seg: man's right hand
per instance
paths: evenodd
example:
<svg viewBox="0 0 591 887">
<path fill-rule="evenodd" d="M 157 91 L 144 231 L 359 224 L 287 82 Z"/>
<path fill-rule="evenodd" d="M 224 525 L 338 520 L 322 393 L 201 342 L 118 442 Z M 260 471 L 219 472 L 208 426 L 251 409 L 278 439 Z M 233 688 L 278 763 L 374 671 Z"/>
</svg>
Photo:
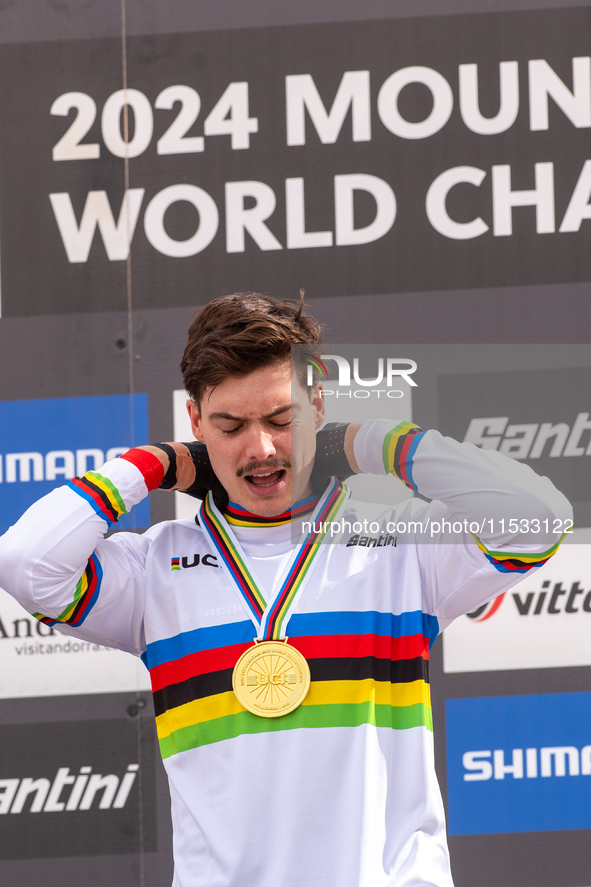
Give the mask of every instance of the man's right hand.
<svg viewBox="0 0 591 887">
<path fill-rule="evenodd" d="M 211 466 L 206 445 L 198 441 L 192 441 L 187 443 L 177 442 L 169 442 L 144 446 L 140 448 L 157 455 L 164 468 L 165 474 L 160 488 L 167 490 L 179 490 L 195 498 L 204 499 L 209 489 L 220 498 L 227 496 Z"/>
</svg>

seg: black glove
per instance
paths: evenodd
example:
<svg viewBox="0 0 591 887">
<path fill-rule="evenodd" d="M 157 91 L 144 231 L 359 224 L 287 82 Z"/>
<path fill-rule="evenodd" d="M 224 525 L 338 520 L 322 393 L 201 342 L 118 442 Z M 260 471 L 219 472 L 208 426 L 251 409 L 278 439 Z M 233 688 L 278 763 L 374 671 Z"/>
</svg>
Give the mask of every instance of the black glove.
<svg viewBox="0 0 591 887">
<path fill-rule="evenodd" d="M 332 476 L 336 476 L 339 480 L 344 481 L 355 474 L 354 473 L 345 454 L 344 443 L 346 431 L 349 423 L 329 423 L 316 434 L 316 453 L 314 465 L 310 479 L 313 490 L 317 493 L 324 492 Z"/>
<path fill-rule="evenodd" d="M 222 511 L 228 503 L 228 495 L 212 469 L 206 445 L 200 441 L 183 442 L 188 450 L 195 468 L 195 478 L 191 486 L 182 492 L 194 498 L 205 499 L 208 491 L 212 491 L 216 506 Z M 177 454 L 173 447 L 166 443 L 153 444 L 166 452 L 169 458 L 169 467 L 159 488 L 165 490 L 173 489 L 177 481 Z"/>
</svg>

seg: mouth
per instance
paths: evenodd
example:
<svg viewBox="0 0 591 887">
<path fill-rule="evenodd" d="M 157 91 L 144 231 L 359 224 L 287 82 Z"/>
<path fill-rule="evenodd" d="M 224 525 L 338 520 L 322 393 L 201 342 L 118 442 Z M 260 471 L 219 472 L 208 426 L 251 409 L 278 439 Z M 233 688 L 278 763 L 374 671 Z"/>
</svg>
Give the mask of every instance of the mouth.
<svg viewBox="0 0 591 887">
<path fill-rule="evenodd" d="M 281 491 L 285 485 L 286 479 L 286 472 L 283 468 L 269 470 L 257 469 L 252 472 L 244 475 L 244 479 L 251 491 L 256 495 L 271 495 Z"/>
<path fill-rule="evenodd" d="M 268 472 L 258 472 L 254 474 L 245 475 L 245 480 L 252 486 L 263 489 L 272 487 L 285 477 L 286 472 L 283 468 Z"/>
</svg>

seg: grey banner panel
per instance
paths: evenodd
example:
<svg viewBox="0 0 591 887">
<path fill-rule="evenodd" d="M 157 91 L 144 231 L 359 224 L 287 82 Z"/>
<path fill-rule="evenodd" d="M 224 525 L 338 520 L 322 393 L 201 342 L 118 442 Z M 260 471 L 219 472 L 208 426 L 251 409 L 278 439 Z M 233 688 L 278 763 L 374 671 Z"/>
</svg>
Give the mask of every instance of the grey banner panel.
<svg viewBox="0 0 591 887">
<path fill-rule="evenodd" d="M 351 21 L 464 13 L 554 8 L 561 5 L 555 0 L 395 0 L 368 0 L 361 5 L 353 0 L 331 0 L 322 4 L 309 0 L 301 0 L 296 4 L 279 4 L 273 0 L 249 0 L 248 5 L 238 0 L 227 0 L 223 3 L 212 3 L 207 0 L 172 0 L 164 5 L 157 0 L 71 0 L 51 4 L 43 0 L 6 0 L 0 9 L 0 44 L 116 36 L 120 36 L 124 11 L 128 34 L 150 34 L 257 27 L 325 22 Z M 566 5 L 573 7 L 587 5 L 587 0 L 570 0 Z"/>
<path fill-rule="evenodd" d="M 32 840 L 35 827 L 43 832 L 53 828 L 56 849 L 60 846 L 65 852 L 60 856 L 51 850 L 45 858 L 37 858 L 34 845 L 18 859 L 4 858 L 0 863 L 0 877 L 4 883 L 34 887 L 42 884 L 51 887 L 77 887 L 82 883 L 95 887 L 106 884 L 158 887 L 172 882 L 171 828 L 167 780 L 158 754 L 150 695 L 126 693 L 52 698 L 1 700 L 0 719 L 3 739 L 18 734 L 24 739 L 18 757 L 18 777 L 23 767 L 35 758 L 39 761 L 39 777 L 46 778 L 44 771 L 57 755 L 59 759 L 51 779 L 52 784 L 59 768 L 85 755 L 85 767 L 99 761 L 115 765 L 125 752 L 140 760 L 147 773 L 147 796 L 133 800 L 132 793 L 139 788 L 134 781 L 126 806 L 134 803 L 133 814 L 125 831 L 118 832 L 114 840 L 109 837 L 113 817 L 122 811 L 99 807 L 102 792 L 98 792 L 89 810 L 74 812 L 66 810 L 35 814 L 25 812 L 1 817 L 0 828 L 5 835 L 4 823 L 12 819 L 16 822 L 17 840 Z M 84 824 L 81 842 L 97 840 L 97 833 L 107 839 L 103 845 L 95 844 L 100 854 L 89 856 L 75 851 L 74 844 L 68 841 L 68 829 L 59 824 L 60 817 L 68 819 L 90 815 L 96 819 L 99 813 L 106 815 L 94 837 Z M 3 743 L 1 757 L 3 779 L 7 771 L 9 746 Z M 93 765 L 93 772 L 109 775 L 115 772 L 115 766 L 101 770 Z M 35 818 L 50 820 L 50 825 L 35 824 Z M 63 800 L 67 805 L 69 784 L 64 786 Z M 3 848 L 9 853 L 9 841 L 2 839 Z M 74 738 L 83 740 L 76 748 L 71 744 Z M 32 793 L 25 806 L 30 806 L 35 797 Z M 122 841 L 130 845 L 121 853 Z M 143 844 L 145 838 L 150 842 L 151 850 Z"/>
<path fill-rule="evenodd" d="M 43 724 L 44 743 L 39 744 L 36 730 L 29 725 L 4 725 L 1 729 L 1 761 L 4 784 L 2 803 L 11 814 L 2 819 L 2 839 L 0 853 L 1 859 L 40 858 L 138 852 L 142 841 L 146 852 L 156 851 L 153 733 L 146 734 L 139 763 L 136 732 L 131 721 L 105 721 Z M 143 822 L 139 821 L 140 805 L 143 805 Z"/>
<path fill-rule="evenodd" d="M 575 506 L 575 524 L 585 526 L 580 510 L 588 513 L 591 502 L 591 474 L 583 457 L 589 443 L 591 400 L 591 368 L 553 369 L 514 372 L 480 373 L 458 376 L 439 376 L 440 430 L 456 439 L 470 441 L 480 446 L 498 449 L 525 462 L 539 474 L 550 477 Z M 496 426 L 498 435 L 492 431 Z"/>
</svg>

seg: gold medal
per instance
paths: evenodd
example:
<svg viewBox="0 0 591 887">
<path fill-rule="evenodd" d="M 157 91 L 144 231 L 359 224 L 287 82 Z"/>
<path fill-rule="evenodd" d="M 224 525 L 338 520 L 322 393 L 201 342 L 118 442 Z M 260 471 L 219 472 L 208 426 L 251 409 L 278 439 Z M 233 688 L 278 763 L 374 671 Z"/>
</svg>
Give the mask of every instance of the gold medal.
<svg viewBox="0 0 591 887">
<path fill-rule="evenodd" d="M 307 694 L 310 686 L 310 671 L 306 659 L 297 649 L 283 641 L 261 641 L 256 643 L 244 652 L 237 662 L 233 672 L 232 682 L 235 695 L 242 706 L 247 710 L 258 716 L 270 718 L 288 714 L 299 706 Z"/>
</svg>

